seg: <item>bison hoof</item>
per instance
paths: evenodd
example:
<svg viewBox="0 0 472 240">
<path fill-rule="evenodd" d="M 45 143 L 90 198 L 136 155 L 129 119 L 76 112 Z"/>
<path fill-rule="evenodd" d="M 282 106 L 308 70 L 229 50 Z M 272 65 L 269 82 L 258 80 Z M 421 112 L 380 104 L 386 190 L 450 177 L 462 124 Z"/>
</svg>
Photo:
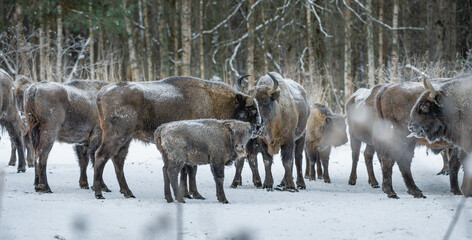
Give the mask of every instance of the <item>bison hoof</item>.
<svg viewBox="0 0 472 240">
<path fill-rule="evenodd" d="M 178 203 L 185 203 L 184 199 L 180 199 L 176 201 L 180 202 Z"/>
<path fill-rule="evenodd" d="M 224 199 L 226 200 L 220 201 L 220 202 L 224 204 L 229 204 L 228 200 Z"/>
<path fill-rule="evenodd" d="M 422 194 L 416 194 L 415 193 L 414 198 L 423 199 L 427 199 L 425 198 L 427 197 Z"/>
<path fill-rule="evenodd" d="M 173 203 L 174 201 L 172 198 L 168 199 L 166 197 L 166 201 L 169 203 Z"/>
<path fill-rule="evenodd" d="M 45 193 L 52 193 L 51 189 L 49 188 L 50 187 L 44 184 L 40 184 L 36 186 L 35 185 L 35 190 L 36 192 Z"/>
<path fill-rule="evenodd" d="M 371 184 L 372 188 L 380 188 L 379 184 Z"/>
<path fill-rule="evenodd" d="M 194 195 L 193 198 L 196 199 L 200 200 L 204 200 L 207 198 L 202 197 L 204 196 L 198 195 Z"/>
<path fill-rule="evenodd" d="M 321 179 L 319 180 L 323 179 L 320 175 L 318 178 L 319 179 Z"/>
<path fill-rule="evenodd" d="M 189 194 L 183 196 L 184 198 L 193 199 L 193 197 Z"/>
<path fill-rule="evenodd" d="M 449 171 L 447 170 L 443 170 L 439 172 L 438 171 L 437 175 L 449 175 Z"/>
<path fill-rule="evenodd" d="M 8 163 L 9 166 L 15 166 L 17 164 L 13 163 Z"/>
<path fill-rule="evenodd" d="M 235 189 L 239 186 L 238 185 L 237 183 L 232 183 L 232 185 L 230 187 L 234 189 Z"/>
<path fill-rule="evenodd" d="M 286 186 L 284 182 L 282 182 L 278 185 L 277 186 L 277 187 L 282 188 Z"/>
<path fill-rule="evenodd" d="M 348 185 L 352 185 L 352 186 L 356 185 L 356 182 L 354 181 L 350 181 L 349 180 Z"/>
<path fill-rule="evenodd" d="M 90 189 L 88 185 L 81 185 L 80 188 L 83 189 Z"/>
<path fill-rule="evenodd" d="M 35 166 L 32 164 L 28 164 L 28 168 L 33 168 Z"/>
<path fill-rule="evenodd" d="M 25 173 L 26 169 L 19 169 L 18 168 L 17 173 Z"/>
<path fill-rule="evenodd" d="M 454 189 L 456 190 L 452 190 L 450 191 L 454 194 L 452 195 L 463 195 L 462 192 L 458 189 Z"/>
<path fill-rule="evenodd" d="M 262 183 L 260 182 L 254 182 L 254 186 L 259 189 L 262 188 Z"/>
<path fill-rule="evenodd" d="M 392 199 L 399 199 L 399 198 L 396 194 L 392 194 L 392 195 L 387 196 Z"/>
<path fill-rule="evenodd" d="M 97 194 L 95 195 L 96 199 L 105 199 L 102 194 Z"/>
<path fill-rule="evenodd" d="M 328 180 L 324 180 L 325 183 L 331 183 L 330 179 L 326 179 Z"/>
<path fill-rule="evenodd" d="M 298 185 L 297 188 L 301 190 L 307 189 L 306 188 L 306 186 L 304 185 Z"/>
</svg>

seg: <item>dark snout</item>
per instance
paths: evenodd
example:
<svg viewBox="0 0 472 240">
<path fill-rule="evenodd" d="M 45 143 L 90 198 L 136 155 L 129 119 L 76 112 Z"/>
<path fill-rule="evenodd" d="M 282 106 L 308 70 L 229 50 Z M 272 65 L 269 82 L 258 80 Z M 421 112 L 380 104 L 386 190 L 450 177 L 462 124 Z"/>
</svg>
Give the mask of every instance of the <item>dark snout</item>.
<svg viewBox="0 0 472 240">
<path fill-rule="evenodd" d="M 415 123 L 416 122 L 410 121 L 408 125 L 408 129 L 411 133 L 411 134 L 407 136 L 409 137 L 426 138 L 426 132 L 429 130 L 426 128 L 424 128 Z"/>
<path fill-rule="evenodd" d="M 243 158 L 247 157 L 246 151 L 246 147 L 245 145 L 241 145 L 239 144 L 235 146 L 235 149 L 234 149 L 238 157 L 239 158 Z"/>
</svg>

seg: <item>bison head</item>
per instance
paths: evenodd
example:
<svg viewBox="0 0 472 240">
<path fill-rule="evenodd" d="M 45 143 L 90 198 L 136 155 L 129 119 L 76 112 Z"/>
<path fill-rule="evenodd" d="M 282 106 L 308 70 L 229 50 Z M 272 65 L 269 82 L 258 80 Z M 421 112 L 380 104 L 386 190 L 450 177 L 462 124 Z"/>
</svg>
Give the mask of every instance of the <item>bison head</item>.
<svg viewBox="0 0 472 240">
<path fill-rule="evenodd" d="M 347 136 L 345 119 L 343 116 L 335 114 L 330 116 L 326 117 L 325 122 L 323 126 L 323 132 L 325 137 L 322 139 L 324 140 L 321 147 L 338 146 L 344 145 L 348 140 Z"/>
<path fill-rule="evenodd" d="M 445 130 L 444 107 L 444 95 L 441 91 L 436 91 L 429 80 L 425 78 L 423 82 L 425 87 L 426 91 L 422 93 L 412 109 L 410 115 L 410 120 L 408 128 L 412 134 L 409 135 L 420 138 L 424 138 L 431 142 L 438 140 L 444 136 Z"/>
<path fill-rule="evenodd" d="M 255 97 L 257 100 L 257 105 L 258 105 L 261 117 L 264 124 L 270 121 L 274 117 L 275 113 L 275 104 L 279 101 L 280 91 L 278 88 L 279 83 L 275 77 L 271 73 L 267 73 L 273 83 L 272 85 L 260 84 L 253 88 L 248 91 L 248 94 Z M 241 82 L 241 78 L 238 82 L 238 86 L 242 89 Z M 242 77 L 247 77 L 246 75 Z"/>
<path fill-rule="evenodd" d="M 237 94 L 235 100 L 235 107 L 236 111 L 233 117 L 234 119 L 242 121 L 251 123 L 251 127 L 253 132 L 258 133 L 260 130 L 262 124 L 258 106 L 257 101 L 254 94 L 249 96 L 245 94 Z M 247 77 L 246 75 L 241 78 Z"/>
<path fill-rule="evenodd" d="M 224 123 L 224 124 L 230 133 L 231 141 L 233 148 L 234 152 L 236 153 L 238 158 L 242 158 L 247 157 L 246 151 L 246 147 L 247 143 L 251 137 L 253 132 L 252 133 L 252 128 L 249 123 L 241 124 L 238 123 L 234 121 L 228 121 Z"/>
</svg>

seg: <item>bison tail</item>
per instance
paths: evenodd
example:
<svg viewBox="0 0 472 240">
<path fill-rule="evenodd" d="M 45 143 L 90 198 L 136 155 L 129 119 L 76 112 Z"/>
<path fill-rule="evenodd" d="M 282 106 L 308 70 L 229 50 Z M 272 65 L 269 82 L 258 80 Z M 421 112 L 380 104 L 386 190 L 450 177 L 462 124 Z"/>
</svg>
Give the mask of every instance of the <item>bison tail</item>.
<svg viewBox="0 0 472 240">
<path fill-rule="evenodd" d="M 32 87 L 28 88 L 25 94 L 24 104 L 24 108 L 27 126 L 28 130 L 28 134 L 31 140 L 32 145 L 33 149 L 37 150 L 38 145 L 39 147 L 40 137 L 40 124 L 34 108 L 35 103 L 36 91 L 37 91 L 36 87 L 32 86 Z"/>
<path fill-rule="evenodd" d="M 382 95 L 384 92 L 386 88 L 384 87 L 382 87 L 378 92 L 375 97 L 375 111 L 378 118 L 381 119 L 383 118 L 382 108 L 381 107 L 381 101 Z"/>
</svg>

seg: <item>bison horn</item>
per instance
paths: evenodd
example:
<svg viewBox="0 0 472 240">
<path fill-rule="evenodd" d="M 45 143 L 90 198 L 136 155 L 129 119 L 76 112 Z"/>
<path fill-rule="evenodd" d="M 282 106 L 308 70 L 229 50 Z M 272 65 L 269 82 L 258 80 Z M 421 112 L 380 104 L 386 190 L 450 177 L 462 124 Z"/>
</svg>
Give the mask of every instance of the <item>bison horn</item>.
<svg viewBox="0 0 472 240">
<path fill-rule="evenodd" d="M 242 91 L 244 90 L 244 86 L 241 85 L 243 84 L 241 84 L 244 79 L 250 76 L 251 75 L 245 75 L 241 76 L 241 77 L 237 79 L 237 85 L 239 90 Z"/>
<path fill-rule="evenodd" d="M 246 100 L 246 106 L 252 106 L 254 104 L 254 100 L 256 93 L 256 91 L 254 90 L 250 97 L 249 96 Z"/>
<path fill-rule="evenodd" d="M 423 77 L 423 82 L 425 89 L 430 91 L 429 97 L 432 99 L 434 99 L 436 97 L 437 93 L 429 79 L 425 77 L 424 79 Z"/>
<path fill-rule="evenodd" d="M 272 89 L 269 90 L 269 94 L 270 94 L 274 93 L 277 89 L 279 84 L 275 77 L 272 75 L 273 74 L 267 73 L 272 80 L 274 84 L 273 85 Z"/>
</svg>

